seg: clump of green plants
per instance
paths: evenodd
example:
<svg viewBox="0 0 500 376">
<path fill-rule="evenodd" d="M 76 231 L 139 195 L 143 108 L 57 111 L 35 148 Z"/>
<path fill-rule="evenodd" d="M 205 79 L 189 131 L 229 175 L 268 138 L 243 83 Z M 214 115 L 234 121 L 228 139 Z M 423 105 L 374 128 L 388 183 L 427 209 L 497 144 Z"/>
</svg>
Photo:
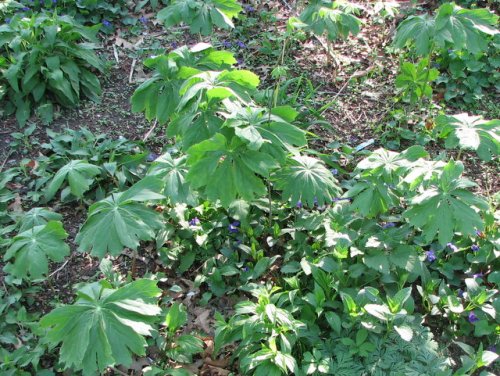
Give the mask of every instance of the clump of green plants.
<svg viewBox="0 0 500 376">
<path fill-rule="evenodd" d="M 206 1 L 194 0 L 175 0 L 169 5 L 157 13 L 157 18 L 166 28 L 171 27 L 177 24 L 184 23 L 188 26 L 191 33 L 199 33 L 203 35 L 209 35 L 212 31 L 214 27 L 226 28 L 235 28 L 232 19 L 237 17 L 242 10 L 242 8 L 236 0 L 210 0 Z"/>
<path fill-rule="evenodd" d="M 400 48 L 409 47 L 412 55 L 427 61 L 428 73 L 423 75 L 426 85 L 436 78 L 431 65 L 439 69 L 443 76 L 436 81 L 445 84 L 444 99 L 450 100 L 456 97 L 470 103 L 481 98 L 483 90 L 496 85 L 496 68 L 498 64 L 497 49 L 499 32 L 497 28 L 498 16 L 489 10 L 484 8 L 470 9 L 465 9 L 453 3 L 444 3 L 436 11 L 434 15 L 427 14 L 411 16 L 406 19 L 398 26 L 394 41 L 395 47 Z M 421 89 L 421 85 L 416 85 L 413 91 L 417 97 L 428 96 L 433 93 L 427 89 L 427 93 Z M 421 67 L 422 61 L 416 66 Z"/>
<path fill-rule="evenodd" d="M 99 26 L 85 28 L 68 16 L 60 16 L 56 14 L 39 13 L 28 17 L 17 15 L 13 16 L 9 23 L 1 26 L 0 31 L 0 102 L 2 106 L 2 116 L 7 116 L 14 113 L 19 124 L 23 126 L 34 112 L 47 124 L 53 120 L 55 106 L 75 107 L 84 97 L 98 102 L 101 89 L 96 73 L 104 71 L 104 62 L 93 52 L 94 47 L 90 42 L 95 42 Z"/>
</svg>

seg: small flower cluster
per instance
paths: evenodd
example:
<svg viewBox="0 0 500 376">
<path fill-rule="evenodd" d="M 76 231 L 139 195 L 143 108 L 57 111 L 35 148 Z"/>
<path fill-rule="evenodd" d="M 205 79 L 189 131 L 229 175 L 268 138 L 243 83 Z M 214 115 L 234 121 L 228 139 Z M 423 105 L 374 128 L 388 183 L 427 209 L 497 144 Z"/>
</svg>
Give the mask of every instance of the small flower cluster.
<svg viewBox="0 0 500 376">
<path fill-rule="evenodd" d="M 198 217 L 195 217 L 188 222 L 190 226 L 196 226 L 200 225 L 201 222 Z"/>
<path fill-rule="evenodd" d="M 240 222 L 239 221 L 235 221 L 231 223 L 230 223 L 228 227 L 229 232 L 232 233 L 238 233 L 239 231 Z"/>
</svg>

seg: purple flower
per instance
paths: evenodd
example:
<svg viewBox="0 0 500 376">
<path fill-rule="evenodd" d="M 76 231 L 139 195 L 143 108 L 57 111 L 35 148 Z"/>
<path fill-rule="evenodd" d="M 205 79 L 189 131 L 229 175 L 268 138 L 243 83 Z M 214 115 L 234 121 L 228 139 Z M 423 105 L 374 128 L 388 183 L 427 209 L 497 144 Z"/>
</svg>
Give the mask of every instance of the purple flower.
<svg viewBox="0 0 500 376">
<path fill-rule="evenodd" d="M 250 5 L 245 5 L 244 8 L 246 12 L 250 13 L 255 11 L 255 8 Z"/>
<path fill-rule="evenodd" d="M 300 200 L 296 203 L 296 207 L 300 209 L 301 207 L 302 209 L 303 205 L 301 201 Z"/>
<path fill-rule="evenodd" d="M 471 324 L 472 323 L 479 321 L 479 319 L 475 314 L 474 312 L 470 312 L 468 316 L 468 320 Z"/>
<path fill-rule="evenodd" d="M 242 58 L 238 58 L 236 59 L 237 61 L 237 65 L 242 65 L 244 62 Z"/>
<path fill-rule="evenodd" d="M 333 175 L 337 175 L 338 174 L 338 170 L 334 168 L 335 169 L 332 169 L 330 170 Z"/>
<path fill-rule="evenodd" d="M 103 20 L 102 21 L 103 26 L 107 27 L 111 27 L 112 23 L 105 19 Z"/>
<path fill-rule="evenodd" d="M 190 226 L 196 226 L 200 224 L 201 223 L 198 217 L 195 217 L 188 222 Z"/>
<path fill-rule="evenodd" d="M 425 252 L 426 258 L 427 261 L 432 263 L 432 262 L 436 260 L 437 258 L 435 254 L 434 250 L 431 249 L 431 250 Z"/>
<path fill-rule="evenodd" d="M 238 233 L 239 231 L 240 222 L 239 221 L 235 221 L 230 224 L 229 224 L 228 228 L 230 233 Z"/>
<path fill-rule="evenodd" d="M 9 24 L 11 22 L 11 18 L 6 18 L 5 21 L 6 24 Z"/>
<path fill-rule="evenodd" d="M 171 47 L 175 49 L 178 47 L 177 41 L 176 43 L 175 41 L 171 43 Z"/>
<path fill-rule="evenodd" d="M 494 345 L 492 345 L 488 347 L 487 350 L 495 353 L 497 352 L 496 346 Z"/>
<path fill-rule="evenodd" d="M 139 18 L 139 21 L 144 24 L 147 24 L 148 20 L 148 18 L 144 16 L 143 16 Z"/>
<path fill-rule="evenodd" d="M 471 249 L 473 252 L 477 252 L 481 249 L 480 248 L 477 244 L 473 244 L 471 247 Z"/>
<path fill-rule="evenodd" d="M 246 46 L 243 42 L 238 40 L 236 43 L 239 47 L 244 49 L 245 47 L 246 49 Z"/>
<path fill-rule="evenodd" d="M 458 249 L 453 243 L 449 242 L 448 244 L 447 242 L 447 247 L 449 247 L 453 252 L 457 252 L 458 250 Z"/>
<path fill-rule="evenodd" d="M 30 8 L 28 7 L 24 7 L 20 10 L 25 11 L 30 11 Z"/>
<path fill-rule="evenodd" d="M 224 40 L 222 43 L 222 46 L 225 48 L 230 48 L 232 47 L 232 43 L 229 41 Z"/>
<path fill-rule="evenodd" d="M 464 291 L 460 289 L 458 290 L 457 291 L 457 295 L 459 298 L 463 298 L 464 294 Z"/>
<path fill-rule="evenodd" d="M 147 162 L 151 162 L 155 161 L 158 157 L 158 155 L 154 153 L 150 153 L 150 155 L 149 153 L 146 159 Z"/>
<path fill-rule="evenodd" d="M 245 266 L 241 269 L 245 272 L 248 272 L 249 270 L 250 269 L 246 266 Z"/>
<path fill-rule="evenodd" d="M 481 272 L 477 273 L 472 275 L 472 276 L 474 279 L 479 278 L 485 277 L 483 276 L 485 275 Z"/>
<path fill-rule="evenodd" d="M 384 229 L 386 229 L 391 228 L 396 226 L 396 224 L 392 222 L 388 222 L 381 227 Z"/>
</svg>

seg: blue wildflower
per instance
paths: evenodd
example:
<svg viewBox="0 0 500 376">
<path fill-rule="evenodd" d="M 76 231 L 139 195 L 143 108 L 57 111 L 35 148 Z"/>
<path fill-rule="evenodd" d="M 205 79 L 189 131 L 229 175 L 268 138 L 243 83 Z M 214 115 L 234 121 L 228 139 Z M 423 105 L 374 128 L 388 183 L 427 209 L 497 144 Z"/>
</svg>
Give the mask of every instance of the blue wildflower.
<svg viewBox="0 0 500 376">
<path fill-rule="evenodd" d="M 190 226 L 198 226 L 201 222 L 198 217 L 195 217 L 188 222 Z"/>
<path fill-rule="evenodd" d="M 235 221 L 230 224 L 229 224 L 228 228 L 230 233 L 238 233 L 239 231 L 240 222 L 239 221 Z"/>
<path fill-rule="evenodd" d="M 245 272 L 248 272 L 249 270 L 250 269 L 246 266 L 245 266 L 241 269 Z"/>
<path fill-rule="evenodd" d="M 147 162 L 151 162 L 155 161 L 158 157 L 158 155 L 154 153 L 150 153 L 150 155 L 149 153 L 146 159 Z"/>
<path fill-rule="evenodd" d="M 171 47 L 175 49 L 178 48 L 178 43 L 174 41 L 174 42 L 171 43 Z"/>
<path fill-rule="evenodd" d="M 232 47 L 232 43 L 229 41 L 224 40 L 222 43 L 222 46 L 225 48 L 230 48 Z"/>
<path fill-rule="evenodd" d="M 332 169 L 330 170 L 333 175 L 338 175 L 338 170 L 334 168 L 335 169 Z"/>
<path fill-rule="evenodd" d="M 11 18 L 6 18 L 5 21 L 6 24 L 9 24 L 11 22 Z"/>
<path fill-rule="evenodd" d="M 296 207 L 300 209 L 301 207 L 302 209 L 303 205 L 301 201 L 300 200 L 296 203 Z"/>
<path fill-rule="evenodd" d="M 488 347 L 487 350 L 495 353 L 497 352 L 496 346 L 494 345 L 492 345 Z"/>
<path fill-rule="evenodd" d="M 111 22 L 105 19 L 103 20 L 102 21 L 103 26 L 107 27 L 111 27 L 112 23 L 111 25 Z"/>
<path fill-rule="evenodd" d="M 474 312 L 470 312 L 468 316 L 468 320 L 471 324 L 472 323 L 479 321 L 479 319 L 475 314 Z"/>
<path fill-rule="evenodd" d="M 237 65 L 242 65 L 244 61 L 243 60 L 242 58 L 237 58 Z"/>
<path fill-rule="evenodd" d="M 447 247 L 451 249 L 454 252 L 460 251 L 459 250 L 453 243 L 449 242 L 448 244 L 447 242 Z"/>
<path fill-rule="evenodd" d="M 30 8 L 28 7 L 25 7 L 21 8 L 21 10 L 27 12 L 25 11 L 30 11 Z"/>
<path fill-rule="evenodd" d="M 148 20 L 148 18 L 144 16 L 143 16 L 139 18 L 139 21 L 143 24 L 147 24 Z"/>
<path fill-rule="evenodd" d="M 459 298 L 463 298 L 464 296 L 464 291 L 460 289 L 457 291 L 457 295 Z"/>
<path fill-rule="evenodd" d="M 475 244 L 474 243 L 471 247 L 471 250 L 474 252 L 478 252 L 480 249 L 479 245 Z"/>
<path fill-rule="evenodd" d="M 426 260 L 431 263 L 437 259 L 436 255 L 435 254 L 434 250 L 431 249 L 431 250 L 425 252 L 426 256 Z"/>
<path fill-rule="evenodd" d="M 472 275 L 472 276 L 474 279 L 479 278 L 485 277 L 484 276 L 484 274 L 480 272 L 478 273 Z"/>
<path fill-rule="evenodd" d="M 396 224 L 392 222 L 388 222 L 386 223 L 381 227 L 384 229 L 386 229 L 391 228 L 396 226 Z"/>
<path fill-rule="evenodd" d="M 245 5 L 244 8 L 246 12 L 250 13 L 255 11 L 255 8 L 250 5 Z"/>
<path fill-rule="evenodd" d="M 246 46 L 243 42 L 238 40 L 236 43 L 239 47 L 244 49 L 245 47 L 246 49 Z"/>
</svg>

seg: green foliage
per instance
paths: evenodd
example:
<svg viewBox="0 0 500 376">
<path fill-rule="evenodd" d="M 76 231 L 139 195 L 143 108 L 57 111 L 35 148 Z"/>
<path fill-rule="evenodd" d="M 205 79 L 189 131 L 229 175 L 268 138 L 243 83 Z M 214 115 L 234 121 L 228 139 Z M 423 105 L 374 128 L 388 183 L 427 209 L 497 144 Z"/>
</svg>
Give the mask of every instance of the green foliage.
<svg viewBox="0 0 500 376">
<path fill-rule="evenodd" d="M 445 146 L 448 148 L 458 148 L 467 150 L 474 150 L 482 160 L 489 161 L 495 156 L 500 155 L 500 120 L 496 119 L 492 120 L 485 120 L 479 116 L 470 116 L 467 114 L 458 114 L 452 116 L 442 115 L 437 118 L 436 123 L 436 131 L 439 132 L 439 137 L 445 139 Z"/>
<path fill-rule="evenodd" d="M 300 21 L 307 25 L 307 29 L 309 29 L 316 35 L 320 36 L 326 33 L 328 40 L 332 41 L 340 37 L 346 38 L 350 34 L 355 35 L 360 31 L 361 20 L 357 18 L 354 14 L 359 13 L 359 9 L 349 3 L 341 1 L 337 1 L 313 0 L 309 4 L 300 15 Z"/>
<path fill-rule="evenodd" d="M 155 281 L 142 279 L 115 289 L 106 281 L 96 282 L 82 286 L 77 292 L 77 301 L 72 305 L 61 306 L 55 309 L 41 319 L 40 323 L 42 327 L 48 328 L 47 339 L 54 346 L 62 342 L 59 354 L 60 361 L 64 364 L 66 369 L 82 370 L 84 375 L 93 375 L 97 372 L 101 373 L 108 367 L 116 364 L 131 365 L 132 361 L 132 353 L 144 357 L 146 343 L 144 336 L 151 335 L 154 329 L 152 325 L 161 311 L 157 304 L 157 298 L 162 294 Z"/>
<path fill-rule="evenodd" d="M 36 112 L 45 124 L 53 120 L 54 105 L 59 104 L 64 107 L 74 107 L 84 97 L 97 101 L 101 93 L 100 82 L 93 71 L 103 71 L 103 63 L 93 51 L 93 45 L 86 42 L 93 42 L 98 29 L 81 26 L 70 17 L 44 14 L 35 14 L 28 18 L 23 18 L 17 14 L 9 23 L 0 26 L 0 103 L 2 103 L 4 116 L 14 113 L 19 124 L 24 125 L 32 113 Z"/>
<path fill-rule="evenodd" d="M 90 251 L 92 255 L 103 258 L 108 251 L 112 255 L 117 255 L 126 247 L 136 250 L 141 240 L 152 240 L 156 231 L 162 226 L 161 215 L 145 205 L 147 201 L 161 199 L 165 197 L 157 192 L 161 191 L 162 182 L 156 178 L 150 177 L 142 180 L 124 192 L 114 194 L 92 205 L 89 209 L 88 218 L 75 239 L 82 251 Z"/>
<path fill-rule="evenodd" d="M 92 178 L 100 173 L 101 169 L 98 167 L 81 160 L 72 160 L 58 171 L 46 189 L 45 196 L 46 200 L 49 201 L 53 198 L 66 179 L 68 183 L 69 192 L 74 196 L 78 198 L 82 198 L 84 193 L 89 189 L 92 182 Z M 63 191 L 62 196 L 68 195 Z"/>
<path fill-rule="evenodd" d="M 4 270 L 15 277 L 30 280 L 41 279 L 48 271 L 48 258 L 53 261 L 60 262 L 69 254 L 69 247 L 64 241 L 67 235 L 61 223 L 57 221 L 49 221 L 48 223 L 36 226 L 21 232 L 12 239 L 11 244 L 4 256 L 5 262 L 15 258 L 14 262 L 10 263 L 5 266 Z"/>
<path fill-rule="evenodd" d="M 242 10 L 242 8 L 236 0 L 210 0 L 206 1 L 194 0 L 174 0 L 170 5 L 160 11 L 157 15 L 158 20 L 167 28 L 171 27 L 182 22 L 189 26 L 191 34 L 201 33 L 203 35 L 209 35 L 214 27 L 227 28 L 235 28 L 232 19 L 237 17 Z"/>
<path fill-rule="evenodd" d="M 450 161 L 444 168 L 440 177 L 431 180 L 431 185 L 427 187 L 411 200 L 411 207 L 404 214 L 411 224 L 421 229 L 426 242 L 431 242 L 436 236 L 440 244 L 444 246 L 452 240 L 456 231 L 464 235 L 471 235 L 478 231 L 484 231 L 484 223 L 477 209 L 488 210 L 488 203 L 465 189 L 476 185 L 470 181 L 461 177 L 464 168 L 461 162 Z"/>
<path fill-rule="evenodd" d="M 473 54 L 484 52 L 486 50 L 489 36 L 499 33 L 495 28 L 498 22 L 498 17 L 492 12 L 486 9 L 475 9 L 471 10 L 462 8 L 453 3 L 445 3 L 438 9 L 433 17 L 428 15 L 416 16 L 411 16 L 402 22 L 398 27 L 394 41 L 395 47 L 402 48 L 410 44 L 415 46 L 415 51 L 417 55 L 424 56 L 429 55 L 435 48 L 440 50 L 445 49 L 449 46 L 457 50 L 466 50 Z"/>
<path fill-rule="evenodd" d="M 396 87 L 402 91 L 403 100 L 415 104 L 425 97 L 432 98 L 432 88 L 430 84 L 438 78 L 439 74 L 438 70 L 429 67 L 429 62 L 427 59 L 423 59 L 417 64 L 413 64 L 409 62 L 403 62 L 399 74 L 396 78 Z"/>
</svg>

